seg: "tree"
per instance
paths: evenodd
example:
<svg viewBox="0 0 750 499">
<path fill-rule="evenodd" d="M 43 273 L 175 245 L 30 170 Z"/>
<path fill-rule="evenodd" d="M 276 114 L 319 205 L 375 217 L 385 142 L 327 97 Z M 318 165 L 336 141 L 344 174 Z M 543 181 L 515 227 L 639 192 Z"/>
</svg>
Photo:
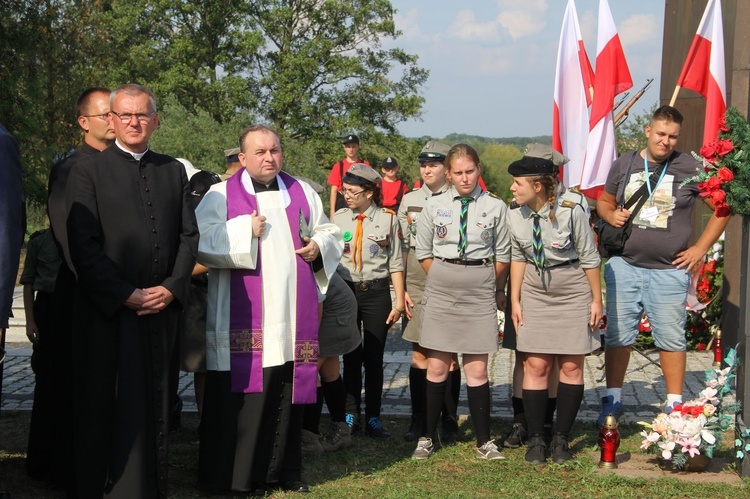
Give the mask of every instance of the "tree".
<svg viewBox="0 0 750 499">
<path fill-rule="evenodd" d="M 639 115 L 631 116 L 624 123 L 617 127 L 616 132 L 617 146 L 618 156 L 629 151 L 645 149 L 647 142 L 644 131 L 646 126 L 650 124 L 651 117 L 657 108 L 657 103 L 654 103 L 652 107 L 648 110 Z"/>
</svg>

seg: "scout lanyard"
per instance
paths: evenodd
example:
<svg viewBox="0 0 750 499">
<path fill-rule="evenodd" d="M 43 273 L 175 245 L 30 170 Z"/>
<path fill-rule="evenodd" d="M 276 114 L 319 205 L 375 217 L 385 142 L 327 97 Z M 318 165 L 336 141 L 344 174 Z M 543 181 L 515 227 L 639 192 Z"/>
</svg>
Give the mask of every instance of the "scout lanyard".
<svg viewBox="0 0 750 499">
<path fill-rule="evenodd" d="M 653 206 L 653 195 L 651 183 L 649 178 L 648 159 L 648 151 L 646 148 L 644 156 L 644 164 L 646 183 L 649 194 L 649 201 Z M 664 166 L 657 182 L 654 187 L 655 189 L 660 184 L 665 174 L 668 167 L 669 161 L 669 157 Z"/>
</svg>

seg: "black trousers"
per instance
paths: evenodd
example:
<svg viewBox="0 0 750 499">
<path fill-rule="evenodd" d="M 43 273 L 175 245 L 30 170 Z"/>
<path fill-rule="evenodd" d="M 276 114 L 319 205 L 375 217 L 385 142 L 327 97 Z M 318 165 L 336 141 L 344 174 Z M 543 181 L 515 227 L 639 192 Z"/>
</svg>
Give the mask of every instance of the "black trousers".
<svg viewBox="0 0 750 499">
<path fill-rule="evenodd" d="M 344 365 L 343 376 L 347 394 L 346 413 L 359 414 L 361 408 L 362 370 L 364 366 L 365 412 L 367 417 L 379 417 L 381 409 L 383 384 L 383 360 L 386 338 L 389 327 L 386 321 L 392 308 L 390 292 L 388 286 L 381 289 L 370 289 L 366 291 L 354 290 L 358 306 L 358 323 L 363 333 L 363 343 L 352 352 L 343 356 Z"/>
</svg>

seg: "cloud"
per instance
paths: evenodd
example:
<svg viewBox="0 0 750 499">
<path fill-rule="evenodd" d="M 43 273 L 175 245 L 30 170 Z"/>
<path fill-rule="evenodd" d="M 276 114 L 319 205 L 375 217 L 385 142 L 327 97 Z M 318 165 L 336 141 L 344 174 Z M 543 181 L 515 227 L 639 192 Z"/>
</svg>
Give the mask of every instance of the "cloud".
<svg viewBox="0 0 750 499">
<path fill-rule="evenodd" d="M 458 13 L 454 22 L 448 27 L 447 32 L 450 37 L 468 41 L 475 41 L 479 40 L 486 41 L 496 41 L 500 39 L 499 27 L 497 21 L 491 21 L 483 23 L 477 22 L 474 12 L 470 10 L 462 10 Z"/>
<path fill-rule="evenodd" d="M 653 42 L 657 34 L 661 34 L 662 30 L 657 21 L 657 16 L 653 14 L 635 14 L 623 21 L 619 27 L 618 31 L 621 41 L 624 46 Z"/>
<path fill-rule="evenodd" d="M 415 7 L 404 13 L 397 11 L 393 18 L 397 29 L 403 32 L 401 38 L 407 40 L 412 40 L 419 39 L 422 35 L 419 24 L 419 12 Z"/>
<path fill-rule="evenodd" d="M 545 0 L 499 0 L 498 5 L 501 10 L 497 18 L 498 23 L 514 40 L 541 32 L 545 26 L 544 15 L 549 6 Z"/>
</svg>

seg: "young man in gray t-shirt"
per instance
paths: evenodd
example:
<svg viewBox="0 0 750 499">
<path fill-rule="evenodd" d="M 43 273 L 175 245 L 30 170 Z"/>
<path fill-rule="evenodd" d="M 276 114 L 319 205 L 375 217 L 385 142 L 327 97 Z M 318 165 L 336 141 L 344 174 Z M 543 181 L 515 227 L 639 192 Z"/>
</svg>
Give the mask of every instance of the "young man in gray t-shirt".
<svg viewBox="0 0 750 499">
<path fill-rule="evenodd" d="M 622 226 L 631 216 L 631 212 L 618 206 L 617 194 L 624 189 L 623 202 L 629 199 L 653 172 L 665 165 L 656 187 L 649 190 L 649 198 L 635 216 L 631 235 L 626 244 L 622 255 L 610 258 L 605 265 L 605 279 L 607 287 L 607 324 L 605 353 L 607 393 L 602 399 L 602 410 L 598 422 L 601 427 L 608 413 L 619 417 L 623 412 L 621 393 L 631 347 L 637 336 L 640 317 L 645 311 L 652 326 L 655 343 L 660 351 L 660 359 L 666 385 L 667 397 L 664 409 L 668 414 L 676 404 L 681 403 L 686 362 L 684 325 L 686 321 L 686 301 L 691 269 L 699 263 L 724 230 L 729 219 L 712 216 L 699 239 L 690 247 L 692 210 L 699 193 L 695 182 L 680 188 L 682 181 L 693 176 L 701 165 L 688 155 L 675 150 L 680 134 L 683 117 L 676 108 L 663 106 L 656 110 L 645 130 L 648 146 L 639 152 L 625 153 L 612 166 L 603 193 L 597 203 L 598 215 L 613 226 Z M 708 200 L 704 200 L 710 208 L 714 208 Z"/>
</svg>

